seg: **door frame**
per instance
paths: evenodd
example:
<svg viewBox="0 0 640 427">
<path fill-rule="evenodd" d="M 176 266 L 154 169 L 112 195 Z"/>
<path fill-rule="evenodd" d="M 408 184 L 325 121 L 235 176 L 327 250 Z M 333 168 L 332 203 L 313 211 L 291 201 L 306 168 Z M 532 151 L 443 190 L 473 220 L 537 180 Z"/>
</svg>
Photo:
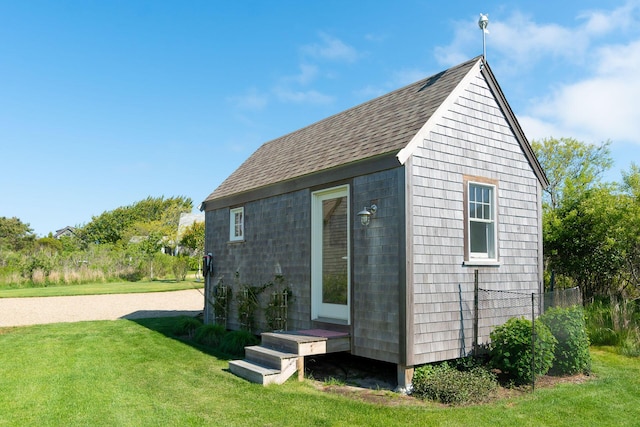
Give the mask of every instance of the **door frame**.
<svg viewBox="0 0 640 427">
<path fill-rule="evenodd" d="M 311 192 L 311 319 L 325 322 L 351 325 L 351 226 L 350 187 L 348 183 L 338 186 Z M 323 218 L 322 201 L 342 197 L 346 197 L 346 222 L 347 274 L 347 305 L 322 303 L 323 261 L 322 255 L 323 251 Z"/>
</svg>

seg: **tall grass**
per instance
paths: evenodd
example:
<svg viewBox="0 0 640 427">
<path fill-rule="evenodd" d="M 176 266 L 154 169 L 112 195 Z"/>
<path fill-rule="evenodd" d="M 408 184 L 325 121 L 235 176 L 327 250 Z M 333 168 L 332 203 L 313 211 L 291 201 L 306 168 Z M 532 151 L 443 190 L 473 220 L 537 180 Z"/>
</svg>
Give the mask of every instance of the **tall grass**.
<svg viewBox="0 0 640 427">
<path fill-rule="evenodd" d="M 150 258 L 146 258 L 134 253 L 130 253 L 123 249 L 109 247 L 91 246 L 87 250 L 68 253 L 50 253 L 41 251 L 33 253 L 0 253 L 0 288 L 20 288 L 99 283 L 124 280 L 133 281 L 139 281 L 149 277 L 151 263 L 153 267 L 154 279 L 165 279 L 173 278 L 180 281 L 185 279 L 189 263 L 182 257 L 175 257 L 159 253 Z"/>
<path fill-rule="evenodd" d="M 590 341 L 592 345 L 612 346 L 617 348 L 620 353 L 629 356 L 640 356 L 640 310 L 637 300 L 633 301 L 625 300 L 620 301 L 616 298 L 612 298 L 608 301 L 596 301 L 586 306 L 586 311 L 587 329 Z"/>
</svg>

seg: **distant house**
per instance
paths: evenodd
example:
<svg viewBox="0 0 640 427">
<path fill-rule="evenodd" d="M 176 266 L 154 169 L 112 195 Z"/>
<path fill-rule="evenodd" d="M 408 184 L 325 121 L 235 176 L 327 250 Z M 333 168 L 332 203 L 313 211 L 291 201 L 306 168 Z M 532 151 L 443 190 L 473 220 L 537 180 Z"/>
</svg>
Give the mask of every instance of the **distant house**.
<svg viewBox="0 0 640 427">
<path fill-rule="evenodd" d="M 187 248 L 180 246 L 179 244 L 186 230 L 195 223 L 203 223 L 205 220 L 205 215 L 202 211 L 197 213 L 181 213 L 180 215 L 177 233 L 177 243 L 175 252 L 176 254 L 187 253 L 194 255 L 191 250 Z"/>
<path fill-rule="evenodd" d="M 181 213 L 179 219 L 178 229 L 177 234 L 179 240 L 188 228 L 195 223 L 201 223 L 205 221 L 205 215 L 201 211 L 197 213 Z"/>
<path fill-rule="evenodd" d="M 54 238 L 59 239 L 62 237 L 70 237 L 75 235 L 75 228 L 70 226 L 67 226 L 63 228 L 55 231 Z"/>
<path fill-rule="evenodd" d="M 474 281 L 477 276 L 485 289 L 540 292 L 543 279 L 541 191 L 549 184 L 489 65 L 478 57 L 264 144 L 206 198 L 203 204 L 206 216 L 206 251 L 213 254 L 215 272 L 206 292 L 210 299 L 215 298 L 213 286 L 220 277 L 230 280 L 237 271 L 244 282 L 258 284 L 273 276 L 275 265 L 292 287 L 294 298 L 287 323 L 297 339 L 309 335 L 343 338 L 339 348 L 355 355 L 397 364 L 399 386 L 409 383 L 415 365 L 467 356 L 472 349 Z M 255 381 L 265 381 L 259 357 L 231 370 Z M 208 306 L 204 318 L 211 324 L 215 316 Z M 489 329 L 483 329 L 478 341 L 487 342 Z M 227 326 L 236 329 L 239 325 L 232 315 Z"/>
</svg>

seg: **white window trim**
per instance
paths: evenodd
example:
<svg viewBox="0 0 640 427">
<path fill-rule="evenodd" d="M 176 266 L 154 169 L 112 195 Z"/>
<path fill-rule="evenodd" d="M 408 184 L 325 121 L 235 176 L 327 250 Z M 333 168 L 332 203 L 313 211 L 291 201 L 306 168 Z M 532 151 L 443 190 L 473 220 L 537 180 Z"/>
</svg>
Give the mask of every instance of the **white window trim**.
<svg viewBox="0 0 640 427">
<path fill-rule="evenodd" d="M 245 233 L 244 224 L 244 207 L 234 208 L 230 209 L 229 236 L 229 241 L 244 241 L 244 231 Z M 240 235 L 236 235 L 236 229 L 238 225 L 236 222 L 237 213 L 241 213 L 240 230 L 241 231 Z"/>
<path fill-rule="evenodd" d="M 498 209 L 497 198 L 498 188 L 497 183 L 492 180 L 478 179 L 469 178 L 466 182 L 466 192 L 467 196 L 465 202 L 466 238 L 467 258 L 464 262 L 464 265 L 477 266 L 499 266 L 498 236 Z M 493 222 L 493 256 L 490 258 L 488 253 L 475 253 L 471 251 L 471 225 L 472 221 L 470 209 L 470 195 L 472 186 L 486 187 L 491 188 L 492 198 L 491 203 L 492 221 L 479 221 L 482 222 Z"/>
</svg>

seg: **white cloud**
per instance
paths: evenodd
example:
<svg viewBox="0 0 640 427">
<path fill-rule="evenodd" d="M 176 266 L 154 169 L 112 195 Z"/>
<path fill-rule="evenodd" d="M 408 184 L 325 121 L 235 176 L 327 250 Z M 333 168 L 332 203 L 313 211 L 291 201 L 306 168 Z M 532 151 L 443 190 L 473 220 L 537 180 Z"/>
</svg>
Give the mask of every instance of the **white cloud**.
<svg viewBox="0 0 640 427">
<path fill-rule="evenodd" d="M 640 11 L 640 1 L 636 0 L 631 0 L 622 6 L 611 11 L 604 11 L 600 10 L 592 11 L 588 11 L 581 14 L 577 17 L 586 20 L 584 28 L 588 33 L 595 35 L 601 35 L 616 31 L 622 31 L 635 27 L 640 19 L 638 15 Z"/>
<path fill-rule="evenodd" d="M 589 58 L 593 44 L 603 37 L 636 29 L 640 24 L 640 0 L 630 0 L 620 7 L 610 10 L 593 10 L 583 12 L 576 16 L 576 26 L 563 26 L 556 23 L 537 22 L 531 17 L 516 10 L 504 19 L 490 19 L 489 26 L 490 33 L 487 37 L 487 55 L 490 60 L 497 56 L 503 58 L 514 67 L 519 67 L 532 64 L 542 60 L 547 61 L 552 58 L 566 60 L 575 63 L 582 63 Z M 436 47 L 435 56 L 439 63 L 448 66 L 456 65 L 471 57 L 481 54 L 482 50 L 481 34 L 477 24 L 477 15 L 468 20 L 453 22 L 455 30 L 453 40 L 448 45 Z"/>
<path fill-rule="evenodd" d="M 301 104 L 328 104 L 333 102 L 333 97 L 328 95 L 323 94 L 315 90 L 300 91 L 284 87 L 276 87 L 273 92 L 280 101 Z"/>
<path fill-rule="evenodd" d="M 324 33 L 320 33 L 321 43 L 303 46 L 301 50 L 305 53 L 313 57 L 335 61 L 354 62 L 361 56 L 356 49 L 348 45 L 339 39 Z"/>
<path fill-rule="evenodd" d="M 445 46 L 436 46 L 434 50 L 434 54 L 438 63 L 447 66 L 452 66 L 463 62 L 471 57 L 476 56 L 482 53 L 482 45 L 479 30 L 476 23 L 471 20 L 467 21 L 460 21 L 454 22 L 454 37 L 451 43 Z M 471 46 L 475 46 L 475 53 L 470 54 Z"/>
<path fill-rule="evenodd" d="M 540 140 L 549 137 L 554 137 L 559 138 L 567 135 L 564 130 L 546 121 L 538 119 L 538 118 L 526 115 L 518 115 L 518 121 L 529 141 L 534 140 Z M 573 135 L 572 136 L 577 138 L 577 136 Z"/>
<path fill-rule="evenodd" d="M 268 96 L 259 92 L 254 88 L 250 88 L 245 94 L 228 98 L 231 103 L 237 108 L 244 110 L 261 110 L 265 108 L 268 103 Z"/>
<path fill-rule="evenodd" d="M 542 24 L 534 22 L 531 18 L 520 13 L 516 12 L 505 21 L 499 21 L 490 26 L 491 33 L 488 45 L 491 50 L 499 51 L 501 55 L 521 64 L 539 60 L 543 57 L 552 56 L 569 59 L 581 58 L 587 49 L 589 44 L 588 34 L 580 29 L 567 28 L 553 23 Z"/>
<path fill-rule="evenodd" d="M 369 33 L 364 35 L 364 38 L 366 41 L 375 42 L 375 43 L 384 41 L 387 39 L 387 35 L 385 34 Z"/>
<path fill-rule="evenodd" d="M 607 139 L 629 141 L 640 143 L 639 125 L 640 121 L 640 80 L 637 76 L 640 68 L 640 39 L 627 45 L 603 46 L 595 51 L 593 57 L 593 74 L 579 81 L 561 86 L 546 99 L 537 104 L 530 112 L 532 116 L 550 123 L 559 128 L 565 129 L 572 136 L 579 134 L 586 135 L 587 139 L 599 141 Z"/>
<path fill-rule="evenodd" d="M 310 83 L 315 80 L 318 75 L 318 67 L 314 65 L 302 63 L 299 67 L 300 70 L 298 74 L 292 76 L 284 77 L 282 81 L 289 82 L 293 82 L 302 85 L 306 85 Z"/>
</svg>

